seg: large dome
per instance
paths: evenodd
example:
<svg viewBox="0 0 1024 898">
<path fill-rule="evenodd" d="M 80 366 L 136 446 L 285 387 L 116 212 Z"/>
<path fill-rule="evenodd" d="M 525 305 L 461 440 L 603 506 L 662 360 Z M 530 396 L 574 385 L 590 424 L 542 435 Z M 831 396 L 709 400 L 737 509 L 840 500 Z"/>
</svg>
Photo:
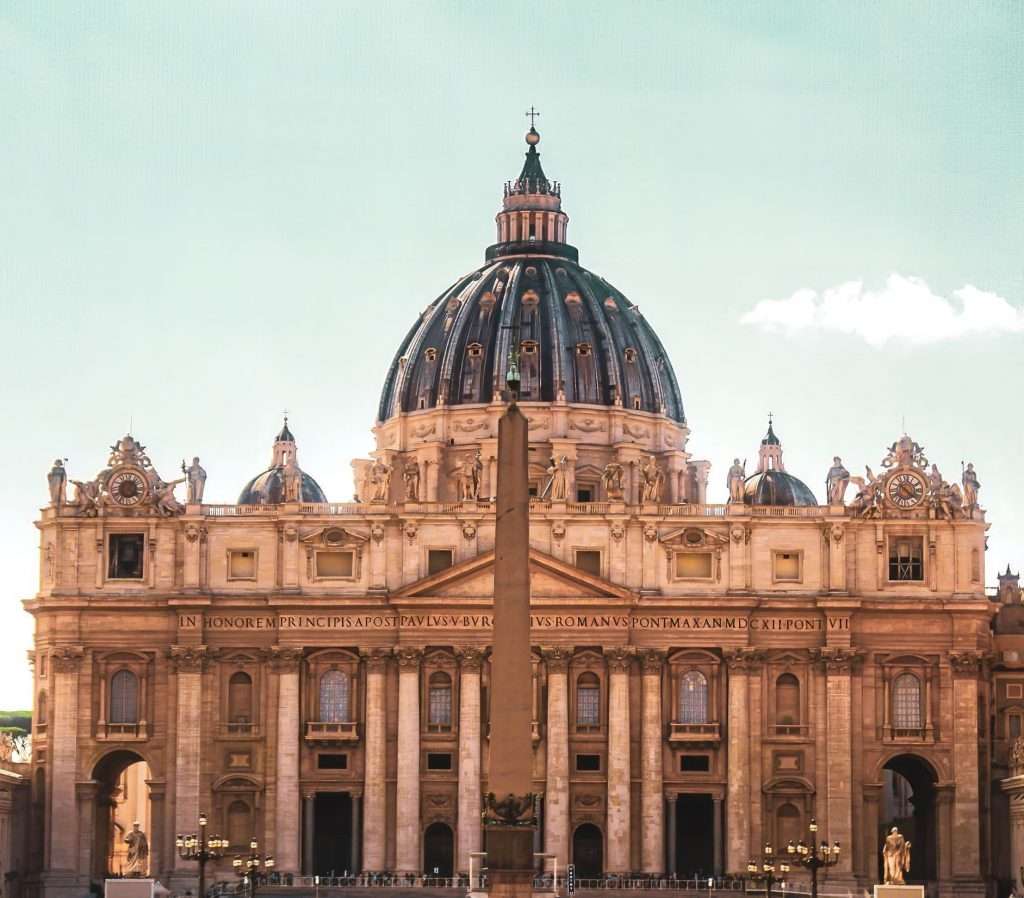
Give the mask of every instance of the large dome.
<svg viewBox="0 0 1024 898">
<path fill-rule="evenodd" d="M 377 415 L 382 422 L 400 413 L 441 406 L 488 403 L 502 392 L 517 329 L 522 400 L 614 405 L 663 414 L 680 423 L 686 419 L 674 370 L 660 340 L 634 304 L 604 279 L 579 266 L 577 249 L 564 242 L 568 218 L 561 209 L 560 186 L 544 177 L 536 147 L 540 136 L 531 128 L 525 166 L 518 179 L 506 185 L 502 211 L 497 214 L 499 242 L 486 249 L 486 265 L 459 279 L 424 311 L 403 340 L 387 373 Z"/>
</svg>

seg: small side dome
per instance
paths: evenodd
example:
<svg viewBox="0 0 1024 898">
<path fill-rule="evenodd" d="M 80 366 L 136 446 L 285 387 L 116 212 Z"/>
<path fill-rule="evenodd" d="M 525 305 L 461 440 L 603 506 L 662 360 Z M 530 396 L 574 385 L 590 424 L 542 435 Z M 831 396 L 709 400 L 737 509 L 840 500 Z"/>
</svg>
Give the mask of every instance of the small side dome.
<svg viewBox="0 0 1024 898">
<path fill-rule="evenodd" d="M 746 479 L 744 489 L 744 503 L 748 505 L 769 506 L 818 506 L 818 501 L 808 486 L 801 480 L 785 471 L 782 458 L 783 453 L 781 441 L 775 433 L 771 415 L 769 415 L 768 431 L 760 443 L 758 472 Z"/>
<path fill-rule="evenodd" d="M 299 480 L 297 501 L 309 503 L 324 503 L 328 501 L 322 489 L 312 476 L 302 471 L 298 466 L 295 438 L 288 426 L 287 418 L 285 418 L 283 427 L 275 439 L 272 452 L 272 461 L 270 467 L 249 481 L 240 493 L 237 504 L 250 506 L 259 505 L 276 505 L 288 501 L 287 486 L 290 469 L 294 471 Z"/>
</svg>

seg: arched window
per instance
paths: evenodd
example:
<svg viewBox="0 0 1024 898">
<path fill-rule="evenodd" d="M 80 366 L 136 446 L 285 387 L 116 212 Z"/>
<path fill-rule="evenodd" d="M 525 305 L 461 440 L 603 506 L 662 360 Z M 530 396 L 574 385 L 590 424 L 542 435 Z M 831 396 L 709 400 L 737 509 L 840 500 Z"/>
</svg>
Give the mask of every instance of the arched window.
<svg viewBox="0 0 1024 898">
<path fill-rule="evenodd" d="M 343 671 L 332 669 L 324 673 L 320 678 L 319 699 L 320 721 L 337 723 L 350 721 L 350 683 L 348 675 Z"/>
<path fill-rule="evenodd" d="M 591 672 L 586 672 L 578 676 L 576 690 L 576 721 L 577 727 L 598 727 L 600 723 L 600 683 L 597 675 Z"/>
<path fill-rule="evenodd" d="M 783 734 L 798 734 L 801 720 L 800 684 L 796 676 L 790 673 L 784 673 L 776 679 L 776 725 L 779 732 Z"/>
<path fill-rule="evenodd" d="M 252 693 L 253 686 L 251 677 L 246 672 L 238 671 L 230 677 L 228 687 L 228 714 L 230 723 L 252 723 L 253 708 Z"/>
<path fill-rule="evenodd" d="M 446 672 L 436 671 L 430 675 L 428 686 L 428 725 L 430 729 L 442 731 L 450 729 L 452 724 L 452 682 L 450 677 Z"/>
<path fill-rule="evenodd" d="M 897 729 L 920 729 L 922 725 L 921 690 L 920 680 L 913 673 L 903 673 L 896 678 L 893 684 L 892 696 L 893 714 L 893 726 Z"/>
<path fill-rule="evenodd" d="M 680 680 L 678 702 L 678 722 L 686 724 L 703 724 L 708 722 L 708 685 L 706 677 L 700 671 L 692 670 L 684 674 Z"/>
<path fill-rule="evenodd" d="M 113 724 L 133 724 L 138 722 L 138 678 L 131 671 L 123 669 L 114 674 L 110 681 L 109 694 L 109 710 L 108 721 Z"/>
<path fill-rule="evenodd" d="M 227 830 L 228 840 L 231 846 L 247 846 L 252 836 L 251 814 L 249 805 L 241 800 L 235 800 L 229 806 L 227 812 Z"/>
</svg>

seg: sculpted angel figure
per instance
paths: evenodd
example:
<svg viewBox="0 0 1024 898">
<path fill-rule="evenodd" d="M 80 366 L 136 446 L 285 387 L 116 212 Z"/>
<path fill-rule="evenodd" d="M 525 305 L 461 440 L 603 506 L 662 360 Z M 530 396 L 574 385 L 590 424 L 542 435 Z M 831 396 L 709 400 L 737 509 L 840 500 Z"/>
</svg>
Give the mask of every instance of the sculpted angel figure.
<svg viewBox="0 0 1024 898">
<path fill-rule="evenodd" d="M 157 480 L 153 487 L 154 507 L 161 515 L 170 516 L 184 512 L 184 506 L 175 498 L 174 491 L 176 485 L 185 482 L 185 477 L 168 482 Z"/>
<path fill-rule="evenodd" d="M 826 490 L 831 505 L 842 505 L 845 499 L 845 495 L 850 479 L 850 473 L 844 466 L 840 457 L 836 455 L 833 460 L 833 465 L 827 473 Z"/>
<path fill-rule="evenodd" d="M 879 514 L 877 505 L 880 491 L 882 478 L 875 475 L 870 466 L 865 466 L 866 478 L 854 477 L 849 478 L 859 490 L 851 506 L 863 517 L 871 518 Z"/>
<path fill-rule="evenodd" d="M 905 840 L 899 832 L 897 827 L 893 826 L 886 838 L 882 848 L 884 877 L 884 884 L 904 885 L 904 873 L 909 872 L 911 843 Z"/>
<path fill-rule="evenodd" d="M 739 458 L 734 458 L 733 464 L 729 469 L 727 476 L 727 485 L 729 493 L 729 502 L 742 503 L 744 500 L 744 485 L 746 477 L 746 459 L 740 464 Z"/>
<path fill-rule="evenodd" d="M 74 503 L 78 508 L 79 514 L 86 516 L 94 516 L 98 513 L 100 502 L 100 481 L 85 481 L 71 480 L 76 489 Z"/>
<path fill-rule="evenodd" d="M 608 500 L 621 500 L 623 496 L 624 467 L 619 463 L 613 462 L 606 465 L 601 478 Z"/>
<path fill-rule="evenodd" d="M 149 846 L 147 837 L 140 827 L 139 822 L 133 822 L 133 828 L 125 836 L 124 841 L 128 846 L 125 875 L 130 878 L 144 877 L 148 871 Z"/>
</svg>

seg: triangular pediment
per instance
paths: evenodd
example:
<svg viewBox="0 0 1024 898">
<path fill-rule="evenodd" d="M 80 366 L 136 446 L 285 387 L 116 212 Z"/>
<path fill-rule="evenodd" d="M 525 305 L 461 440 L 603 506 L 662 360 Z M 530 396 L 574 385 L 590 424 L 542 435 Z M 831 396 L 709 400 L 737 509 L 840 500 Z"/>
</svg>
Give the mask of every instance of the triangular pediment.
<svg viewBox="0 0 1024 898">
<path fill-rule="evenodd" d="M 632 592 L 605 579 L 588 574 L 575 567 L 532 548 L 529 553 L 531 596 L 533 600 L 602 600 L 631 601 L 634 597 Z M 494 594 L 494 566 L 495 554 L 492 550 L 408 585 L 397 593 L 395 599 L 440 598 L 444 597 L 482 599 L 492 599 Z"/>
</svg>

